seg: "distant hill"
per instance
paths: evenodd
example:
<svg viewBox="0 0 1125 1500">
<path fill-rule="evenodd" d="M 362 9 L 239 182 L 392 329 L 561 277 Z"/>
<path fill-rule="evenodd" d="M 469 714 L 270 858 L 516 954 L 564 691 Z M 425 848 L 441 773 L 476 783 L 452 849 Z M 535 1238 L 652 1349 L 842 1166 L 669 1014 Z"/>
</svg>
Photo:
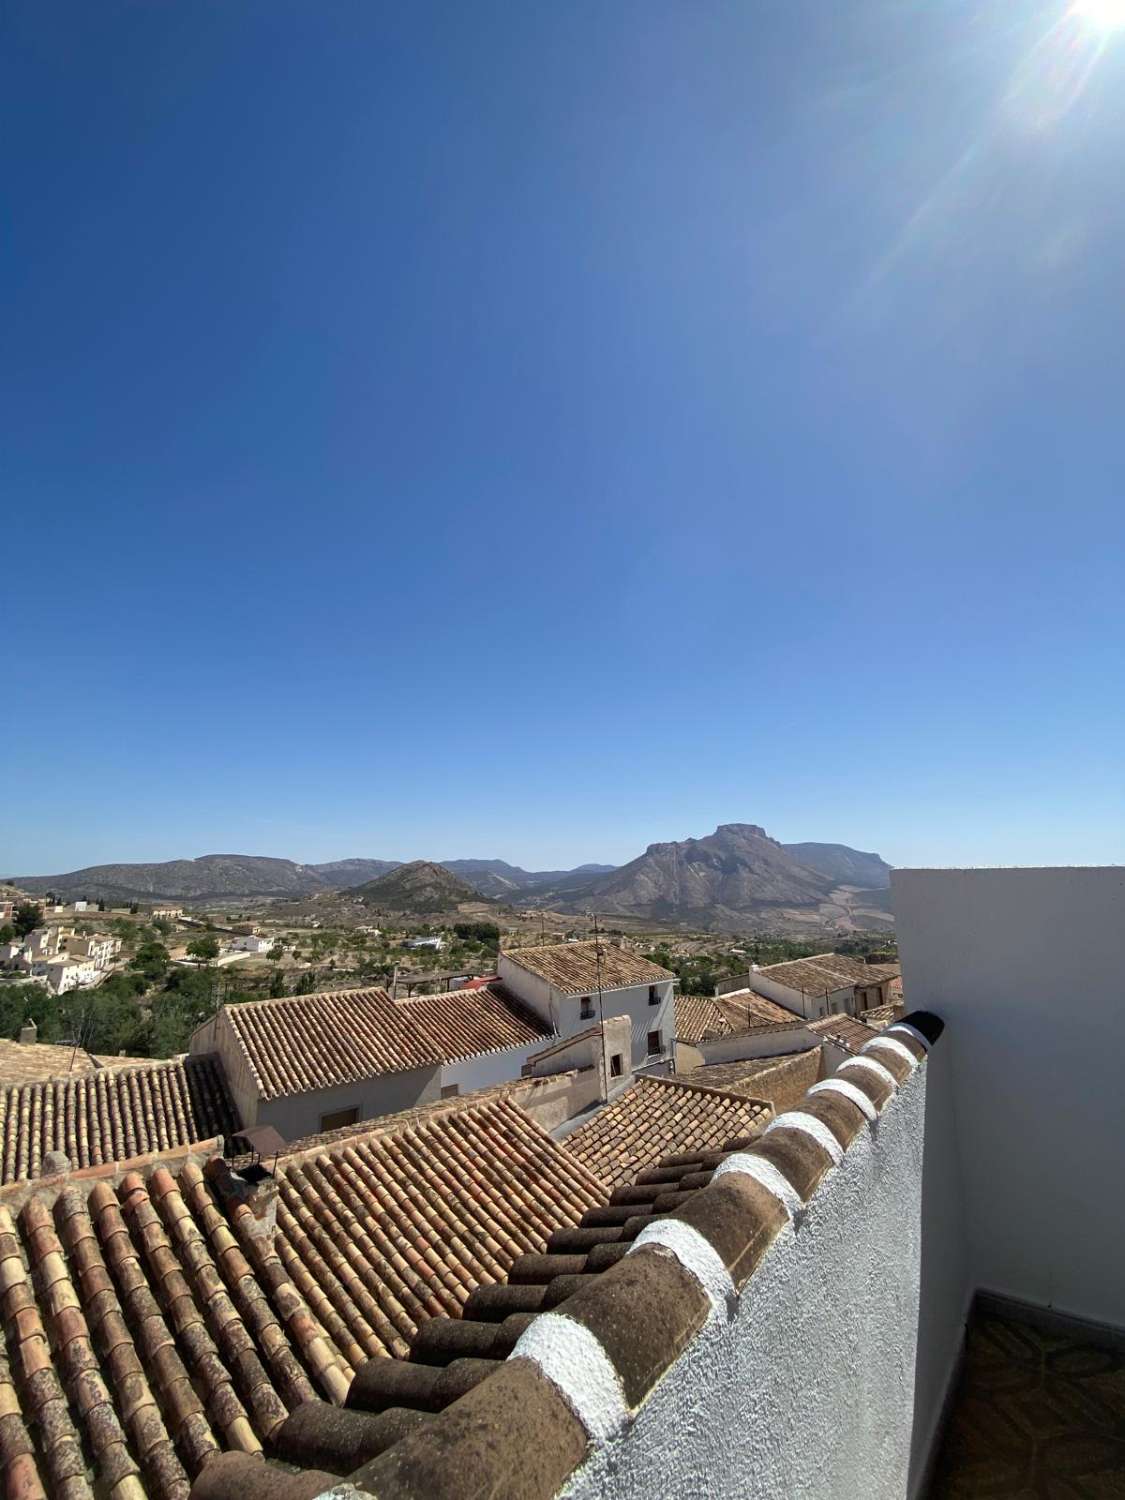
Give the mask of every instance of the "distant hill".
<svg viewBox="0 0 1125 1500">
<path fill-rule="evenodd" d="M 876 890 L 889 888 L 891 868 L 878 854 L 859 851 L 843 845 L 806 842 L 782 845 L 784 849 L 803 865 L 824 875 L 835 883 Z"/>
<path fill-rule="evenodd" d="M 511 905 L 574 912 L 597 911 L 649 920 L 734 930 L 820 926 L 842 928 L 889 924 L 889 866 L 879 855 L 836 844 L 778 842 L 756 824 L 724 824 L 705 837 L 650 845 L 643 854 L 622 867 L 588 863 L 573 870 L 528 871 L 498 858 L 402 862 L 359 857 L 313 864 L 257 856 L 217 855 L 155 863 L 97 865 L 59 875 L 10 877 L 19 888 L 38 895 L 51 889 L 65 899 L 87 897 L 114 902 L 175 899 L 187 903 L 228 899 L 280 898 L 297 900 L 351 891 L 388 911 L 449 912 L 463 902 L 484 898 Z"/>
<path fill-rule="evenodd" d="M 58 875 L 14 877 L 14 883 L 33 893 L 52 891 L 67 899 L 86 896 L 110 900 L 181 899 L 250 896 L 301 897 L 330 887 L 313 868 L 284 859 L 239 855 L 208 855 L 193 859 L 153 863 L 97 865 Z"/>
<path fill-rule="evenodd" d="M 360 885 L 349 892 L 377 910 L 425 915 L 455 911 L 461 903 L 481 901 L 481 893 L 442 865 L 427 861 L 415 861 L 398 867 L 374 880 Z"/>
<path fill-rule="evenodd" d="M 316 873 L 326 884 L 338 889 L 346 889 L 376 878 L 400 866 L 401 862 L 375 859 L 352 858 L 307 866 L 303 868 Z"/>
<path fill-rule="evenodd" d="M 585 864 L 573 870 L 531 872 L 498 859 L 490 860 L 463 859 L 442 862 L 444 868 L 465 879 L 484 895 L 499 899 L 516 900 L 523 893 L 542 886 L 558 887 L 568 882 L 583 884 L 595 875 L 612 871 L 615 866 L 600 864 Z"/>
</svg>

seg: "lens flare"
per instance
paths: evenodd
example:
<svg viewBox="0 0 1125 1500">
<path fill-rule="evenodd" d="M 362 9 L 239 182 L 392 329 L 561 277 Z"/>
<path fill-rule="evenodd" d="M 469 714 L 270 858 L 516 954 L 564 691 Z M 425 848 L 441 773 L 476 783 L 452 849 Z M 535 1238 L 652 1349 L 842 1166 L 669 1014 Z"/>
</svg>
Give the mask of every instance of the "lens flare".
<svg viewBox="0 0 1125 1500">
<path fill-rule="evenodd" d="M 1125 0 L 1075 0 L 1072 9 L 1073 13 L 1083 21 L 1101 31 L 1107 32 L 1125 27 Z"/>
</svg>

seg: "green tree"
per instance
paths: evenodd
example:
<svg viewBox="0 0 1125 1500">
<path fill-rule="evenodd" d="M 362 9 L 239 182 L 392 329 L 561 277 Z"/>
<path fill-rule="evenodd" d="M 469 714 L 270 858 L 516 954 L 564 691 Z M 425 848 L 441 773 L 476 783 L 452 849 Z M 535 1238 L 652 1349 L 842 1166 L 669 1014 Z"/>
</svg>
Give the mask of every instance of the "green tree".
<svg viewBox="0 0 1125 1500">
<path fill-rule="evenodd" d="M 0 928 L 0 944 L 4 944 L 11 943 L 16 938 L 16 932 L 14 926 L 9 923 L 5 923 Z"/>
<path fill-rule="evenodd" d="M 205 934 L 191 940 L 187 945 L 186 951 L 188 955 L 208 964 L 219 956 L 219 941 L 212 934 Z"/>
<path fill-rule="evenodd" d="M 159 942 L 151 940 L 142 944 L 130 962 L 129 968 L 140 973 L 150 987 L 163 979 L 167 971 L 170 960 L 167 948 Z"/>
<path fill-rule="evenodd" d="M 173 924 L 169 919 L 162 917 L 154 919 L 152 924 L 155 930 L 162 936 L 168 936 L 173 930 Z"/>
<path fill-rule="evenodd" d="M 268 991 L 270 997 L 277 998 L 283 997 L 286 993 L 285 977 L 282 970 L 276 969 L 271 976 Z"/>
<path fill-rule="evenodd" d="M 13 916 L 13 923 L 17 936 L 23 938 L 42 923 L 43 913 L 42 907 L 36 903 L 27 902 L 16 905 Z"/>
<path fill-rule="evenodd" d="M 282 941 L 278 940 L 274 942 L 267 956 L 271 961 L 276 962 L 280 961 L 286 951 Z"/>
</svg>

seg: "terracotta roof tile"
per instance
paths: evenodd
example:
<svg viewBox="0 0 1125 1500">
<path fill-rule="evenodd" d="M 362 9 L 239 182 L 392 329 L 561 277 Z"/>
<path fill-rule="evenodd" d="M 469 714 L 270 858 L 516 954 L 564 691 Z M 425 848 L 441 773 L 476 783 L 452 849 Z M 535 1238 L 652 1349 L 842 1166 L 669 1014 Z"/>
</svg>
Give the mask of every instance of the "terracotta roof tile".
<svg viewBox="0 0 1125 1500">
<path fill-rule="evenodd" d="M 542 945 L 503 951 L 502 957 L 548 982 L 563 993 L 574 994 L 596 991 L 599 981 L 603 990 L 665 981 L 675 978 L 671 972 L 634 953 L 615 946 L 603 940 Z"/>
<path fill-rule="evenodd" d="M 224 1452 L 247 1455 L 277 1451 L 290 1413 L 344 1400 L 356 1369 L 389 1353 L 405 1356 L 419 1328 L 438 1315 L 457 1315 L 476 1288 L 502 1281 L 517 1256 L 542 1252 L 551 1234 L 605 1200 L 608 1188 L 505 1096 L 477 1104 L 417 1110 L 331 1149 L 315 1149 L 280 1161 L 277 1232 L 265 1236 L 248 1203 L 223 1204 L 198 1162 L 126 1173 L 119 1183 L 51 1180 L 29 1194 L 15 1187 L 0 1195 L 0 1467 L 8 1492 L 66 1500 L 102 1493 L 116 1500 L 186 1500 L 190 1482 Z M 373 1425 L 388 1443 L 415 1424 L 408 1418 Z"/>
<path fill-rule="evenodd" d="M 676 1040 L 688 1044 L 693 1044 L 708 1038 L 716 1038 L 734 1034 L 735 1028 L 715 999 L 707 996 L 677 995 L 675 1001 Z"/>
<path fill-rule="evenodd" d="M 249 1002 L 224 1007 L 220 1014 L 228 1020 L 265 1100 L 378 1075 L 424 1067 L 535 1042 L 549 1034 L 544 1025 L 497 983 L 447 993 L 394 1000 L 382 989 L 334 992 Z"/>
<path fill-rule="evenodd" d="M 756 972 L 806 994 L 823 994 L 829 991 L 856 985 L 875 984 L 897 977 L 901 972 L 898 965 L 869 965 L 851 956 L 832 953 L 827 953 L 766 966 Z"/>
<path fill-rule="evenodd" d="M 897 1019 L 901 1018 L 904 1013 L 904 1006 L 900 1003 L 890 1003 L 886 1005 L 871 1008 L 863 1012 L 859 1018 L 864 1024 L 877 1029 L 882 1029 L 891 1024 Z"/>
<path fill-rule="evenodd" d="M 172 1062 L 148 1062 L 141 1065 L 74 1074 L 0 1090 L 0 1183 L 39 1176 L 46 1153 L 61 1152 L 77 1170 L 231 1134 L 238 1126 L 221 1067 L 213 1057 L 201 1055 Z"/>
<path fill-rule="evenodd" d="M 782 1025 L 799 1026 L 805 1024 L 803 1016 L 750 989 L 719 997 L 716 1003 L 735 1033 L 764 1025 Z"/>
<path fill-rule="evenodd" d="M 439 1313 L 455 1314 L 475 1285 L 500 1278 L 517 1255 L 542 1246 L 550 1232 L 577 1219 L 605 1191 L 598 1177 L 505 1097 L 469 1107 L 410 1112 L 400 1129 L 387 1120 L 366 1134 L 350 1136 L 333 1148 L 282 1159 L 278 1166 L 281 1188 L 276 1245 L 281 1257 L 321 1291 L 333 1310 L 341 1337 L 365 1356 L 404 1355 L 419 1323 Z"/>
<path fill-rule="evenodd" d="M 713 1149 L 731 1137 L 754 1135 L 768 1124 L 773 1112 L 765 1101 L 697 1085 L 684 1080 L 644 1076 L 635 1080 L 623 1093 L 564 1138 L 566 1147 L 600 1178 L 614 1187 L 630 1180 L 637 1173 L 669 1153 Z"/>
<path fill-rule="evenodd" d="M 809 1024 L 807 1029 L 816 1036 L 833 1043 L 850 1053 L 859 1053 L 865 1044 L 878 1037 L 880 1029 L 867 1025 L 862 1021 L 847 1015 L 835 1014 Z"/>
</svg>

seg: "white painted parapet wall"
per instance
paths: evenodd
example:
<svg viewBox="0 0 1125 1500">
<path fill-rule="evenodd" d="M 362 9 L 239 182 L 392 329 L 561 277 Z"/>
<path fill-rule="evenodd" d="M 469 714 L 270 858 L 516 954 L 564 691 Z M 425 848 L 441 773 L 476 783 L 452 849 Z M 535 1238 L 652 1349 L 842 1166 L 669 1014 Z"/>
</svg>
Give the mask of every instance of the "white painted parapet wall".
<svg viewBox="0 0 1125 1500">
<path fill-rule="evenodd" d="M 574 1474 L 561 1492 L 571 1500 L 644 1500 L 710 1497 L 714 1500 L 892 1500 L 907 1494 L 910 1480 L 918 1317 L 927 1064 L 916 1068 L 844 1152 L 833 1140 L 835 1166 L 803 1209 L 779 1173 L 755 1156 L 735 1157 L 719 1171 L 746 1169 L 798 1210 L 767 1252 L 738 1298 L 722 1295 L 712 1258 L 694 1271 L 712 1290 L 712 1318 L 626 1423 L 621 1422 L 620 1398 L 585 1380 L 578 1399 L 605 1406 L 589 1415 L 609 1437 Z M 676 1245 L 674 1221 L 662 1220 L 645 1232 L 646 1240 L 689 1262 L 699 1247 Z M 805 1125 L 823 1141 L 827 1128 L 809 1116 Z M 799 1123 L 796 1111 L 779 1118 L 777 1126 Z M 878 1070 L 877 1050 L 867 1064 Z"/>
</svg>

